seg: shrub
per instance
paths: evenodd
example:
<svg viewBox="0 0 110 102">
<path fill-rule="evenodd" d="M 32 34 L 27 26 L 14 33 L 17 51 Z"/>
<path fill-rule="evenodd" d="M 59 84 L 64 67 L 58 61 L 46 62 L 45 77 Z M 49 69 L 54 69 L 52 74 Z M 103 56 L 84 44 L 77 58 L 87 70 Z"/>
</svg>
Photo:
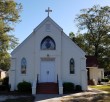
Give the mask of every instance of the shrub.
<svg viewBox="0 0 110 102">
<path fill-rule="evenodd" d="M 6 91 L 6 86 L 4 85 L 0 85 L 0 91 Z"/>
<path fill-rule="evenodd" d="M 6 78 L 2 79 L 1 83 L 2 81 L 2 85 L 0 85 L 0 90 L 3 91 L 10 91 L 9 78 L 10 77 L 4 77 Z"/>
<path fill-rule="evenodd" d="M 25 92 L 23 93 L 27 92 L 31 92 L 32 89 L 30 88 L 32 87 L 30 82 L 23 81 L 23 82 L 18 83 L 17 87 L 19 92 Z"/>
<path fill-rule="evenodd" d="M 107 78 L 103 78 L 105 79 L 101 79 L 101 82 L 109 82 L 109 79 Z"/>
<path fill-rule="evenodd" d="M 107 77 L 110 81 L 110 75 L 109 75 Z"/>
<path fill-rule="evenodd" d="M 79 92 L 80 91 L 82 91 L 82 89 L 81 85 L 76 85 L 75 88 L 75 90 Z"/>
<path fill-rule="evenodd" d="M 5 77 L 2 81 L 3 86 L 4 85 L 8 85 L 9 81 L 9 77 Z"/>
<path fill-rule="evenodd" d="M 66 93 L 73 93 L 74 91 L 74 84 L 70 82 L 67 82 L 63 83 L 63 92 Z"/>
</svg>

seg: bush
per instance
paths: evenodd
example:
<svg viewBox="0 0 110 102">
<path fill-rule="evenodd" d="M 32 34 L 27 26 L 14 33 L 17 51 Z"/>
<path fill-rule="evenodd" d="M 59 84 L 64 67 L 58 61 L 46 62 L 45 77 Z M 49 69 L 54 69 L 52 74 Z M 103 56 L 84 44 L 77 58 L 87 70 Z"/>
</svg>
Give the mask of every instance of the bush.
<svg viewBox="0 0 110 102">
<path fill-rule="evenodd" d="M 105 79 L 101 79 L 101 82 L 109 82 L 109 79 L 107 78 L 103 78 Z"/>
<path fill-rule="evenodd" d="M 74 84 L 70 82 L 66 82 L 64 83 L 63 84 L 63 93 L 73 93 L 74 91 Z"/>
<path fill-rule="evenodd" d="M 75 90 L 79 92 L 80 91 L 82 91 L 82 89 L 81 85 L 76 85 L 75 88 Z"/>
<path fill-rule="evenodd" d="M 10 85 L 0 85 L 0 91 L 10 91 Z"/>
<path fill-rule="evenodd" d="M 2 81 L 2 85 L 7 85 L 8 87 L 9 81 L 9 77 L 5 77 Z"/>
<path fill-rule="evenodd" d="M 0 91 L 6 91 L 6 86 L 4 85 L 0 85 Z"/>
<path fill-rule="evenodd" d="M 107 77 L 110 81 L 110 75 L 109 75 Z"/>
<path fill-rule="evenodd" d="M 25 92 L 23 93 L 27 92 L 31 92 L 32 88 L 31 89 L 32 86 L 30 82 L 23 81 L 23 82 L 18 83 L 17 87 L 19 92 Z"/>
<path fill-rule="evenodd" d="M 9 78 L 10 77 L 4 77 L 6 78 L 2 79 L 1 83 L 2 81 L 2 85 L 0 85 L 0 90 L 3 91 L 10 91 Z"/>
</svg>

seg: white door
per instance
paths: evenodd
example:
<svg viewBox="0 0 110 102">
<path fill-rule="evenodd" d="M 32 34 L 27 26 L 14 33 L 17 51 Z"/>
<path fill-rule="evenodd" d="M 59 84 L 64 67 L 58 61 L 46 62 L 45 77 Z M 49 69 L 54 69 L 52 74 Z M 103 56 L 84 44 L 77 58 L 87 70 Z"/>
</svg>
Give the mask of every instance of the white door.
<svg viewBox="0 0 110 102">
<path fill-rule="evenodd" d="M 41 77 L 40 75 L 41 79 L 40 82 L 54 82 L 55 80 L 55 61 L 53 60 L 51 61 L 41 61 Z"/>
</svg>

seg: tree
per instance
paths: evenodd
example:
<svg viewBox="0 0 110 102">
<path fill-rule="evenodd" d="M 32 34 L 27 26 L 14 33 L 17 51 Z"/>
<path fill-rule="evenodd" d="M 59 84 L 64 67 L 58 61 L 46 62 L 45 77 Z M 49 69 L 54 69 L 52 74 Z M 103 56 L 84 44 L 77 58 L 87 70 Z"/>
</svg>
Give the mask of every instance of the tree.
<svg viewBox="0 0 110 102">
<path fill-rule="evenodd" d="M 5 70 L 9 69 L 10 63 L 10 55 L 8 51 L 9 50 L 15 48 L 18 43 L 18 39 L 14 36 L 8 33 L 12 33 L 10 32 L 14 30 L 14 29 L 13 25 L 18 22 L 20 17 L 19 12 L 20 12 L 22 8 L 21 4 L 16 3 L 14 0 L 0 0 L 0 67 L 1 69 L 5 69 Z"/>
<path fill-rule="evenodd" d="M 83 34 L 79 34 L 78 36 L 74 36 L 76 35 L 72 32 L 70 32 L 69 35 L 70 39 L 72 39 L 72 41 L 73 41 L 80 47 L 85 51 L 85 40 Z"/>
<path fill-rule="evenodd" d="M 86 9 L 82 9 L 80 15 L 77 15 L 76 19 L 75 20 L 77 23 L 77 25 L 80 31 L 82 30 L 85 31 L 84 35 L 82 35 L 82 36 L 84 40 L 84 44 L 86 49 L 83 48 L 85 52 L 89 55 L 92 55 L 97 57 L 99 61 L 102 66 L 102 67 L 106 67 L 107 69 L 107 66 L 110 70 L 110 59 L 109 61 L 110 55 L 110 33 L 109 35 L 110 31 L 110 7 L 108 6 L 101 7 L 98 5 L 96 5 L 91 8 Z M 78 39 L 80 35 L 79 35 L 75 38 Z M 92 50 L 87 50 L 90 49 Z M 106 62 L 105 60 L 106 58 Z"/>
<path fill-rule="evenodd" d="M 86 53 L 86 55 L 93 55 L 93 47 L 90 43 L 87 38 L 88 38 L 88 34 L 78 34 L 76 37 L 72 31 L 69 35 L 69 36 L 72 40 L 74 42 L 81 48 L 82 48 L 82 51 L 83 49 Z"/>
<path fill-rule="evenodd" d="M 110 38 L 107 38 L 107 36 L 110 34 L 108 34 L 110 31 L 110 8 L 109 6 L 101 7 L 98 5 L 96 6 L 91 7 L 93 8 L 83 9 L 81 10 L 81 14 L 76 17 L 76 21 L 78 22 L 77 24 L 79 29 L 82 30 L 87 30 L 88 35 L 89 33 L 89 38 L 88 38 L 91 43 L 94 47 L 94 51 L 95 49 L 94 54 L 97 58 L 99 54 L 99 50 L 100 46 L 103 46 L 103 38 L 105 38 L 106 37 L 106 40 L 109 40 Z"/>
<path fill-rule="evenodd" d="M 82 51 L 83 49 L 86 53 L 86 55 L 93 56 L 94 56 L 95 50 L 94 51 L 94 46 L 92 45 L 90 40 L 89 39 L 89 34 L 88 33 L 82 34 L 78 34 L 77 36 L 73 35 L 75 34 L 71 32 L 69 35 L 69 36 L 72 40 L 73 41 L 81 48 L 82 48 Z M 99 50 L 98 54 L 99 52 L 99 57 L 97 57 L 100 63 L 98 64 L 101 66 L 98 66 L 107 69 L 105 70 L 110 70 L 110 44 L 109 46 L 110 42 L 110 38 L 109 40 L 106 40 L 104 37 L 103 41 L 104 39 L 103 44 L 105 46 L 101 46 L 100 45 Z"/>
</svg>

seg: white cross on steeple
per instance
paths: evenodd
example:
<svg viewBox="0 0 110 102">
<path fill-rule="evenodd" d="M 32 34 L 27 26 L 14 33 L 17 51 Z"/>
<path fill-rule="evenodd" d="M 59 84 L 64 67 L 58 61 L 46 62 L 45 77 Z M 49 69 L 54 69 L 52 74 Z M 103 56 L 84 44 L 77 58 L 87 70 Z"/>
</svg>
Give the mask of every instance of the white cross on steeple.
<svg viewBox="0 0 110 102">
<path fill-rule="evenodd" d="M 48 10 L 45 10 L 45 12 L 48 12 L 48 17 L 49 15 L 49 13 L 53 11 L 48 7 Z"/>
</svg>

